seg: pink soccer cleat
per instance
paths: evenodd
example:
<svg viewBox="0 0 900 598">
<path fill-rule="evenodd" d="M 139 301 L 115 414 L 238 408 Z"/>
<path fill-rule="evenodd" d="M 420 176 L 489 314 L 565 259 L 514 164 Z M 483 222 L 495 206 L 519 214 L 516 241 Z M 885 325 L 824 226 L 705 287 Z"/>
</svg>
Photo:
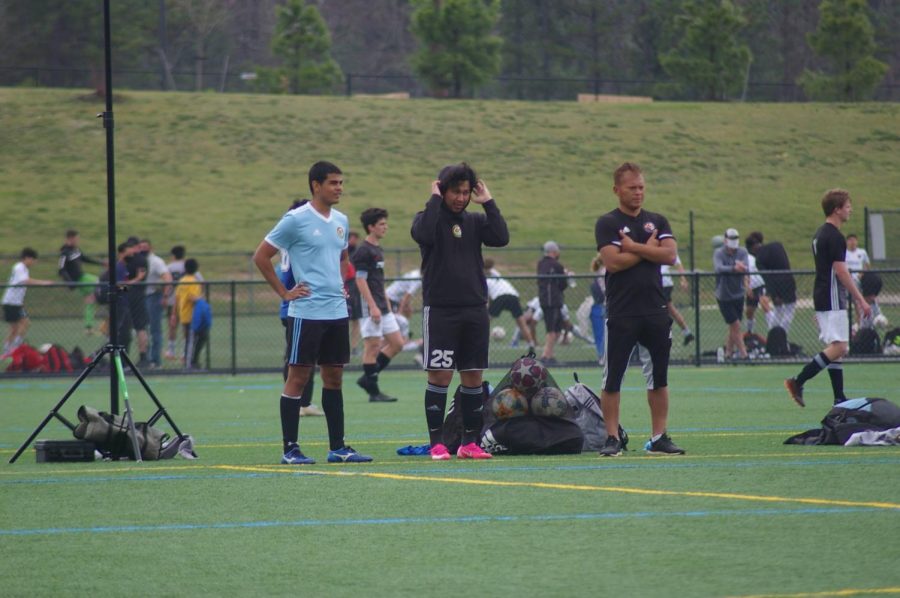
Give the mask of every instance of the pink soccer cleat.
<svg viewBox="0 0 900 598">
<path fill-rule="evenodd" d="M 491 453 L 486 452 L 479 446 L 473 442 L 468 444 L 460 446 L 457 451 L 457 459 L 491 459 L 492 457 Z"/>
<path fill-rule="evenodd" d="M 431 447 L 430 451 L 431 459 L 436 461 L 445 460 L 449 460 L 451 456 L 447 448 L 444 444 L 439 443 Z"/>
</svg>

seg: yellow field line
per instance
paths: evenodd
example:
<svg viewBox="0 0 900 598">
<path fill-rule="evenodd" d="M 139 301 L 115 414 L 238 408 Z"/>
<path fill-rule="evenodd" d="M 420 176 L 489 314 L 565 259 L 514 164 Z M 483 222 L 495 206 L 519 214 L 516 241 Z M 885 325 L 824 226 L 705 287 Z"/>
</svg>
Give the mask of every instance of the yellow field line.
<svg viewBox="0 0 900 598">
<path fill-rule="evenodd" d="M 441 483 L 486 486 L 529 488 L 618 493 L 655 496 L 677 496 L 725 499 L 758 502 L 783 502 L 799 504 L 875 508 L 893 510 L 900 510 L 900 503 L 856 501 L 809 498 L 798 498 L 762 495 L 692 491 L 661 490 L 608 486 L 546 483 L 542 482 L 518 482 L 461 478 L 423 476 L 370 472 L 303 470 L 307 473 L 326 476 L 331 475 L 354 476 L 402 481 L 428 481 Z M 220 465 L 213 468 L 241 471 L 267 472 L 287 471 L 281 467 L 266 468 L 249 466 L 238 466 Z M 294 467 L 287 472 L 297 473 L 298 469 Z"/>
<path fill-rule="evenodd" d="M 900 587 L 889 587 L 885 588 L 858 589 L 852 588 L 830 591 L 797 593 L 787 594 L 760 594 L 730 597 L 732 598 L 825 598 L 830 597 L 853 596 L 883 594 L 895 594 L 900 595 Z"/>
</svg>

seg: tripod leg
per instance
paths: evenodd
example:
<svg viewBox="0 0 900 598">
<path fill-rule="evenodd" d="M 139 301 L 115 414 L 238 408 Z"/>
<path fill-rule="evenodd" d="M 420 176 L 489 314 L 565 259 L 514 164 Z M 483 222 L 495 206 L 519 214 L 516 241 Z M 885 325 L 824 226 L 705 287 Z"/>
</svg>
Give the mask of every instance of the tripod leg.
<svg viewBox="0 0 900 598">
<path fill-rule="evenodd" d="M 137 368 L 126 353 L 122 353 L 122 358 L 130 368 L 133 373 L 156 406 L 158 410 L 147 422 L 151 427 L 158 421 L 160 417 L 164 417 L 177 436 L 182 439 L 186 437 L 179 429 L 175 422 L 168 414 L 165 408 L 158 399 Z"/>
<path fill-rule="evenodd" d="M 104 356 L 112 350 L 108 345 L 103 347 L 90 364 L 88 365 L 61 399 L 51 410 L 29 437 L 19 448 L 8 463 L 14 463 L 33 441 L 46 425 L 51 418 L 55 417 L 59 418 L 68 425 L 69 423 L 58 415 L 59 410 L 76 390 L 84 380 L 100 362 Z"/>
<path fill-rule="evenodd" d="M 141 463 L 142 459 L 132 412 L 129 401 L 127 387 L 125 381 L 124 372 L 121 361 L 120 352 L 117 350 L 114 355 L 116 369 L 118 374 L 119 384 L 123 394 L 125 406 L 125 414 L 129 432 L 131 433 L 134 458 L 136 462 Z"/>
</svg>

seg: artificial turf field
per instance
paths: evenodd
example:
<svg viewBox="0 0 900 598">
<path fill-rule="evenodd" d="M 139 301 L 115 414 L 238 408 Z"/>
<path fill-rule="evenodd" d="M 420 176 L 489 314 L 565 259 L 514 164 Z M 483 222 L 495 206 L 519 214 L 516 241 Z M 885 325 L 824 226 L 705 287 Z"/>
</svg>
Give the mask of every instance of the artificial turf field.
<svg viewBox="0 0 900 598">
<path fill-rule="evenodd" d="M 672 368 L 670 433 L 689 453 L 683 457 L 650 457 L 639 450 L 647 436 L 649 416 L 636 370 L 629 373 L 623 395 L 623 423 L 632 436 L 632 450 L 617 459 L 602 459 L 594 454 L 551 457 L 499 457 L 487 462 L 433 462 L 423 457 L 397 457 L 397 447 L 425 442 L 421 372 L 385 372 L 383 389 L 402 398 L 396 404 L 368 404 L 354 387 L 346 390 L 347 442 L 376 459 L 371 465 L 324 465 L 327 447 L 324 418 L 304 418 L 301 423 L 302 447 L 321 464 L 305 467 L 279 466 L 278 375 L 152 378 L 152 387 L 182 430 L 194 436 L 201 459 L 152 462 L 37 463 L 31 448 L 13 465 L 4 464 L 68 388 L 67 380 L 0 380 L 0 592 L 5 596 L 97 595 L 502 596 L 852 596 L 900 594 L 900 453 L 899 449 L 783 446 L 785 437 L 816 426 L 830 405 L 830 386 L 824 374 L 807 385 L 807 409 L 797 408 L 786 396 L 780 382 L 798 366 Z M 847 395 L 897 398 L 897 365 L 846 365 Z M 108 379 L 98 375 L 87 380 L 61 411 L 71 419 L 80 404 L 108 408 Z M 151 403 L 132 379 L 128 389 L 138 420 L 149 416 Z M 38 438 L 66 439 L 69 431 L 54 419 Z M 582 379 L 596 388 L 600 371 L 582 372 Z M 561 384 L 568 382 L 568 371 L 552 371 Z"/>
</svg>

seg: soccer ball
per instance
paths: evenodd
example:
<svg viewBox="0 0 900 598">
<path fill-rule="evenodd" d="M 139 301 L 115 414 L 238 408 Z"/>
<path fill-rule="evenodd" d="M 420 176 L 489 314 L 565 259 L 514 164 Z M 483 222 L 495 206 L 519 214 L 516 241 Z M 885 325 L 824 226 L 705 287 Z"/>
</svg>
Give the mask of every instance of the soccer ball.
<svg viewBox="0 0 900 598">
<path fill-rule="evenodd" d="M 539 362 L 535 359 L 530 357 L 522 357 L 513 364 L 510 375 L 510 382 L 513 388 L 523 394 L 530 395 L 545 385 L 548 375 L 547 369 Z"/>
<path fill-rule="evenodd" d="M 563 418 L 568 414 L 569 410 L 568 404 L 562 391 L 553 387 L 548 386 L 538 390 L 530 401 L 530 409 L 532 414 L 538 416 Z"/>
<path fill-rule="evenodd" d="M 503 420 L 515 417 L 525 416 L 528 412 L 528 405 L 527 400 L 524 395 L 513 388 L 507 388 L 498 392 L 493 398 L 491 407 L 494 415 L 498 420 Z"/>
<path fill-rule="evenodd" d="M 506 329 L 499 325 L 492 328 L 490 335 L 492 339 L 497 340 L 502 340 L 506 335 Z"/>
</svg>

